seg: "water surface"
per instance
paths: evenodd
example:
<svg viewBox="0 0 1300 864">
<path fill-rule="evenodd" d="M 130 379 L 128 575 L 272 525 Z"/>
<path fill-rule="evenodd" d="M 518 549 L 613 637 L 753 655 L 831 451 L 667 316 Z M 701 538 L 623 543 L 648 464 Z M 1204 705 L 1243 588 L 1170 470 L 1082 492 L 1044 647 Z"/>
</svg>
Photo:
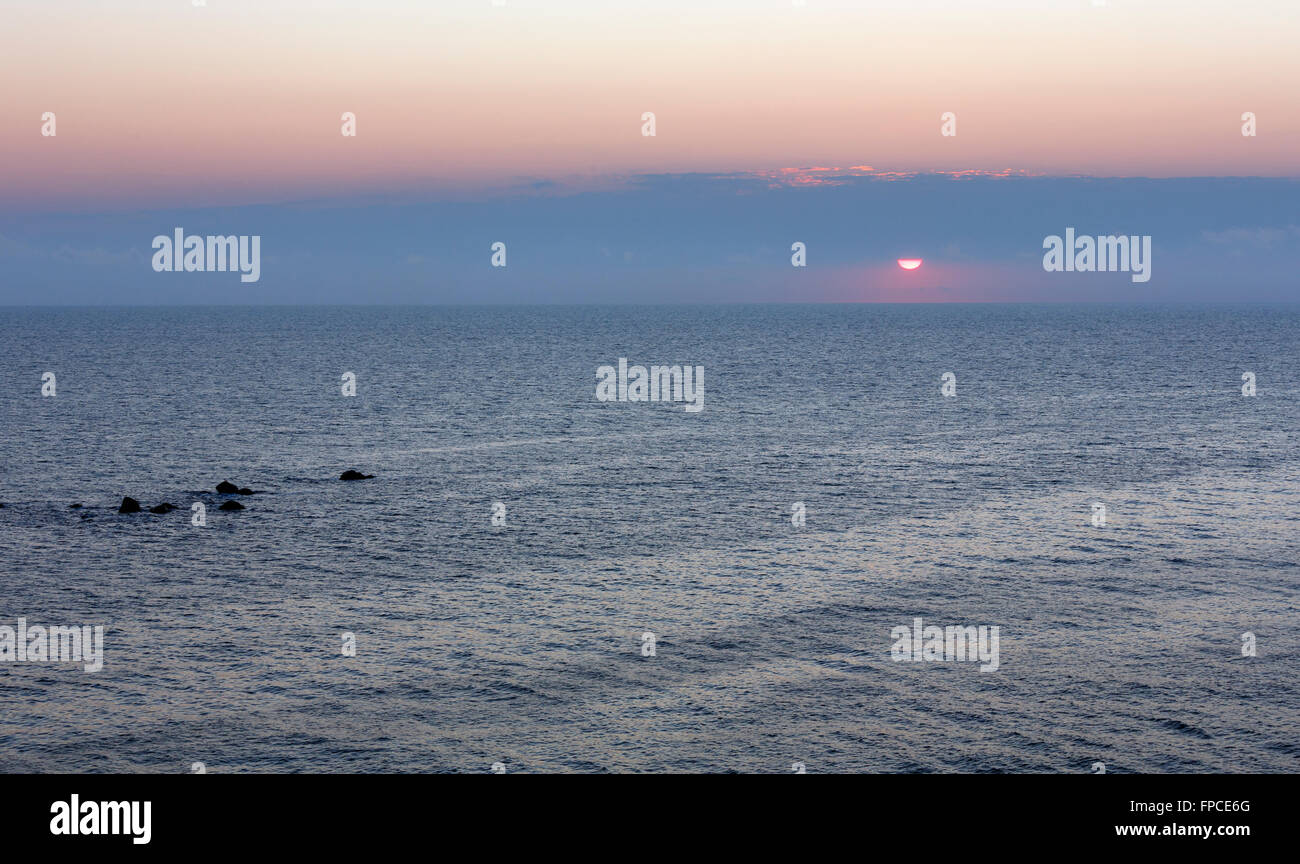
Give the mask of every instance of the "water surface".
<svg viewBox="0 0 1300 864">
<path fill-rule="evenodd" d="M 512 771 L 787 771 L 798 760 L 812 771 L 1086 772 L 1099 760 L 1113 773 L 1300 770 L 1298 656 L 1300 309 L 1293 307 L 931 306 L 0 309 L 0 623 L 104 624 L 105 668 L 0 663 L 0 771 L 181 772 L 200 760 L 212 771 L 484 771 L 500 760 Z M 688 362 L 705 367 L 705 411 L 691 415 L 678 404 L 605 404 L 594 399 L 597 366 Z M 889 631 L 919 615 L 928 623 L 1000 626 L 1000 670 L 982 675 L 974 663 L 893 663 Z M 222 479 L 259 490 L 238 514 L 215 511 Z M 117 515 L 122 495 L 183 506 L 169 515 Z M 208 527 L 190 526 L 191 502 L 208 503 Z M 42 372 L 57 373 L 57 397 L 40 397 Z M 1242 398 L 1241 372 L 1257 374 L 1258 396 Z M 1241 657 L 1242 633 L 1257 634 L 1258 657 Z M 357 373 L 358 396 L 340 395 L 343 372 Z M 378 476 L 353 484 L 336 479 L 348 467 Z M 1106 503 L 1107 527 L 1090 525 L 1092 503 Z M 341 633 L 356 633 L 357 657 L 341 654 Z M 940 396 L 942 373 L 956 375 L 957 396 Z M 656 657 L 641 656 L 643 632 L 656 633 Z M 807 525 L 791 525 L 792 503 L 805 502 Z M 507 505 L 506 527 L 490 524 L 495 501 Z"/>
</svg>

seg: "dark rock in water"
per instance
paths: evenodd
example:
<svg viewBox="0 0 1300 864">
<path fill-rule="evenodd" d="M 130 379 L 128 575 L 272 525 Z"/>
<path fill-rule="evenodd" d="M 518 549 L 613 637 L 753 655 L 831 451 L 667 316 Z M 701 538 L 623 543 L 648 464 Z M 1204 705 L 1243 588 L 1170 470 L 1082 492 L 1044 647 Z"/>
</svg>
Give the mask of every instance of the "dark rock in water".
<svg viewBox="0 0 1300 864">
<path fill-rule="evenodd" d="M 234 484 L 228 481 L 224 481 L 217 485 L 216 490 L 219 494 L 234 495 L 234 494 L 243 495 L 250 495 L 255 494 L 254 490 L 247 487 L 238 487 Z"/>
<path fill-rule="evenodd" d="M 374 475 L 363 474 L 354 470 L 346 470 L 341 474 L 339 479 L 345 481 L 369 479 L 373 479 Z"/>
<path fill-rule="evenodd" d="M 236 511 L 243 510 L 246 508 L 241 504 L 234 500 L 228 501 L 220 505 L 219 510 L 226 511 Z"/>
<path fill-rule="evenodd" d="M 150 508 L 149 509 L 149 513 L 160 514 L 165 514 L 173 510 L 177 509 L 176 505 L 168 503 L 163 503 Z"/>
<path fill-rule="evenodd" d="M 80 509 L 83 505 L 79 503 L 76 503 L 69 505 L 70 510 L 71 509 Z"/>
<path fill-rule="evenodd" d="M 124 497 L 118 511 L 120 513 L 139 513 L 142 509 L 140 504 L 136 499 L 129 497 Z"/>
</svg>

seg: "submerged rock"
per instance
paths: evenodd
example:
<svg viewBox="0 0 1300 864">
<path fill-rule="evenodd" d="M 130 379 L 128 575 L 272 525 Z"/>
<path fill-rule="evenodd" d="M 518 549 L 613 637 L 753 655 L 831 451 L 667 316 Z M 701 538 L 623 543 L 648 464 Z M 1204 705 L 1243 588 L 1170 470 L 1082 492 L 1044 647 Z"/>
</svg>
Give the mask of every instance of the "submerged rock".
<svg viewBox="0 0 1300 864">
<path fill-rule="evenodd" d="M 345 481 L 369 479 L 373 479 L 374 475 L 363 474 L 354 470 L 345 470 L 340 476 L 339 479 Z"/>
<path fill-rule="evenodd" d="M 226 511 L 237 511 L 246 509 L 244 506 L 236 501 L 230 500 L 232 501 L 227 501 L 220 505 L 219 510 Z"/>
<path fill-rule="evenodd" d="M 83 505 L 79 503 L 69 504 L 69 509 L 81 509 Z"/>
<path fill-rule="evenodd" d="M 148 509 L 150 513 L 159 514 L 165 514 L 179 508 L 174 505 L 166 502 L 155 506 Z"/>
<path fill-rule="evenodd" d="M 135 499 L 128 496 L 123 498 L 118 513 L 139 513 L 142 509 L 140 503 Z"/>
<path fill-rule="evenodd" d="M 245 487 L 238 488 L 237 494 L 242 495 L 251 495 L 255 494 L 254 491 L 249 488 Z"/>
</svg>

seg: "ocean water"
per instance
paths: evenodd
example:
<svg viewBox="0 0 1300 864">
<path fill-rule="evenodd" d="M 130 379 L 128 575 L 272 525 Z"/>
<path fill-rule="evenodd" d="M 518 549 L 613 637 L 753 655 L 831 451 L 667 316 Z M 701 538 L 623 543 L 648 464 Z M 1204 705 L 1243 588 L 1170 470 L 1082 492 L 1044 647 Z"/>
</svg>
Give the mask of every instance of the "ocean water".
<svg viewBox="0 0 1300 864">
<path fill-rule="evenodd" d="M 186 772 L 199 761 L 211 772 L 480 772 L 607 771 L 828 772 L 1076 772 L 1291 772 L 1300 770 L 1300 307 L 863 306 L 0 309 L 0 624 L 103 625 L 104 669 L 91 674 L 70 663 L 0 663 L 0 772 Z M 703 365 L 705 410 L 695 415 L 676 403 L 601 403 L 594 398 L 597 366 L 630 363 Z M 924 623 L 1000 627 L 999 669 L 985 673 L 971 662 L 894 662 L 892 628 Z M 240 513 L 218 512 L 214 485 L 225 479 L 258 490 Z M 116 513 L 121 496 L 182 507 L 167 515 Z M 190 525 L 191 502 L 206 502 L 207 527 Z M 357 396 L 341 396 L 340 375 L 357 374 Z M 41 397 L 43 372 L 56 373 L 57 396 Z M 1242 372 L 1256 373 L 1257 396 L 1242 397 Z M 347 468 L 377 475 L 371 481 L 339 482 Z M 956 375 L 956 396 L 940 395 L 942 373 Z M 1093 502 L 1106 504 L 1107 525 L 1091 525 Z M 356 657 L 341 652 L 342 633 L 356 634 Z M 655 633 L 655 657 L 642 656 L 642 633 Z M 1257 657 L 1241 655 L 1246 632 L 1256 634 Z M 506 505 L 506 525 L 492 526 L 493 502 Z M 804 502 L 807 523 L 792 525 L 793 503 Z"/>
</svg>

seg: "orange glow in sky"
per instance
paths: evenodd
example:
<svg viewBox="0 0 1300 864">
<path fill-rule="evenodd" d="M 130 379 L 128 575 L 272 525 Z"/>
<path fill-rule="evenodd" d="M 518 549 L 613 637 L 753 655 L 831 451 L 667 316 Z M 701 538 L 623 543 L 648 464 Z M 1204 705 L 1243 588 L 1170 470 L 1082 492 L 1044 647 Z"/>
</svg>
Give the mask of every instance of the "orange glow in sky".
<svg viewBox="0 0 1300 864">
<path fill-rule="evenodd" d="M 1265 0 L 1232 6 L 1213 0 L 1148 0 L 1138 3 L 924 0 L 819 0 L 815 3 L 673 0 L 647 4 L 597 2 L 428 3 L 424 0 L 385 0 L 381 15 L 346 0 L 278 0 L 274 3 L 4 0 L 0 26 L 0 201 L 268 201 L 433 184 L 510 184 L 523 179 L 686 172 L 771 172 L 775 182 L 820 184 L 819 168 L 784 178 L 788 166 L 873 166 L 872 173 L 1021 171 L 1031 174 L 1113 176 L 1295 176 L 1300 173 L 1300 122 L 1293 85 L 1300 77 L 1293 27 L 1281 26 L 1294 0 Z M 57 114 L 58 137 L 41 135 L 44 113 Z M 340 135 L 344 111 L 356 116 L 356 136 Z M 1258 118 L 1258 136 L 1241 134 L 1246 112 Z M 1250 38 L 1224 39 L 1225 21 Z M 656 115 L 655 134 L 642 132 L 646 112 Z"/>
</svg>

